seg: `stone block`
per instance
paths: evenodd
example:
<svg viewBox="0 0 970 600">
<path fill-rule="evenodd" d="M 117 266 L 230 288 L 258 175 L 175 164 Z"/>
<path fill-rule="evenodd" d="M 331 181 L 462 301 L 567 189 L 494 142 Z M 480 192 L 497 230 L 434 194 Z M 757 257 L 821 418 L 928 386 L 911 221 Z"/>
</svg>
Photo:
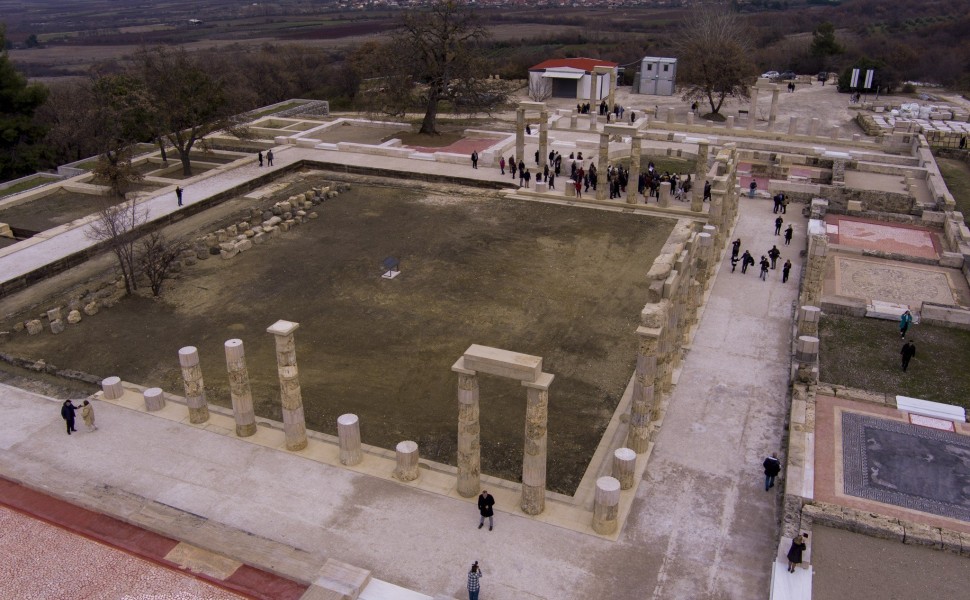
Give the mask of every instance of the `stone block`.
<svg viewBox="0 0 970 600">
<path fill-rule="evenodd" d="M 280 209 L 282 213 L 292 212 L 292 203 L 288 201 L 284 201 L 284 202 L 279 203 Z"/>
<path fill-rule="evenodd" d="M 288 221 L 293 219 L 293 213 L 290 211 L 286 211 L 288 212 L 285 212 L 281 215 L 284 221 Z"/>
<path fill-rule="evenodd" d="M 254 234 L 258 234 L 263 232 L 264 228 L 261 226 L 254 226 L 252 230 Z"/>
<path fill-rule="evenodd" d="M 943 251 L 939 260 L 939 266 L 954 268 L 962 268 L 964 263 L 964 256 L 960 253 Z"/>
<path fill-rule="evenodd" d="M 218 242 L 225 242 L 230 238 L 225 229 L 220 229 L 215 232 L 216 237 Z"/>
<path fill-rule="evenodd" d="M 79 323 L 82 319 L 81 314 L 79 310 L 72 310 L 68 313 L 67 320 L 68 324 L 75 324 Z"/>
<path fill-rule="evenodd" d="M 942 529 L 941 532 L 941 541 L 943 550 L 956 554 L 960 554 L 962 549 L 962 543 L 960 533 L 952 530 Z"/>
<path fill-rule="evenodd" d="M 307 596 L 316 590 L 325 590 L 341 594 L 338 598 L 356 599 L 371 580 L 371 575 L 370 571 L 330 558 L 325 562 L 303 599 L 314 596 Z M 325 595 L 319 598 L 328 598 Z"/>
<path fill-rule="evenodd" d="M 220 250 L 224 251 L 228 251 L 234 249 L 235 245 L 233 242 L 224 242 L 219 245 Z"/>
<path fill-rule="evenodd" d="M 246 238 L 251 238 L 255 236 L 256 232 L 251 229 L 249 229 L 244 232 L 244 234 Z"/>
<path fill-rule="evenodd" d="M 226 235 L 231 238 L 232 238 L 238 235 L 238 229 L 236 225 L 232 225 L 226 228 Z"/>
<path fill-rule="evenodd" d="M 863 206 L 861 200 L 849 200 L 847 208 L 848 212 L 859 212 L 863 211 Z"/>
<path fill-rule="evenodd" d="M 42 322 L 38 319 L 34 319 L 26 322 L 25 326 L 28 334 L 31 335 L 35 335 L 39 334 L 43 331 L 43 327 Z"/>
<path fill-rule="evenodd" d="M 282 232 L 288 232 L 290 228 L 292 221 L 288 220 L 281 223 L 279 225 L 277 229 Z"/>
<path fill-rule="evenodd" d="M 58 334 L 64 331 L 65 327 L 64 321 L 60 319 L 56 319 L 50 322 L 50 329 L 52 334 Z"/>
<path fill-rule="evenodd" d="M 274 216 L 262 225 L 265 227 L 272 227 L 277 225 L 284 220 L 278 216 Z"/>
<path fill-rule="evenodd" d="M 291 218 L 283 222 L 287 224 L 291 227 L 291 228 L 297 225 L 297 221 Z"/>
<path fill-rule="evenodd" d="M 253 247 L 253 243 L 248 239 L 243 239 L 245 240 L 240 241 L 235 244 L 235 249 L 239 251 L 239 252 L 243 252 Z"/>
<path fill-rule="evenodd" d="M 232 258 L 236 256 L 240 251 L 233 247 L 230 251 L 225 249 L 221 250 L 220 254 L 223 259 L 227 260 Z"/>
<path fill-rule="evenodd" d="M 908 522 L 904 527 L 904 537 L 903 542 L 907 544 L 926 546 L 938 549 L 942 549 L 942 536 L 940 528 L 930 526 L 917 523 Z"/>
<path fill-rule="evenodd" d="M 501 349 L 472 344 L 463 355 L 465 368 L 474 371 L 478 371 L 522 381 L 536 381 L 542 372 L 542 358 Z"/>
<path fill-rule="evenodd" d="M 246 221 L 241 221 L 237 226 L 239 231 L 246 231 L 246 230 L 250 229 L 250 223 Z"/>
<path fill-rule="evenodd" d="M 24 330 L 25 328 L 25 323 L 22 321 L 17 321 L 13 326 L 13 331 L 15 332 L 19 332 Z"/>
<path fill-rule="evenodd" d="M 873 392 L 851 388 L 844 388 L 837 391 L 837 397 L 857 401 L 879 404 L 887 404 L 887 396 L 885 393 Z"/>
<path fill-rule="evenodd" d="M 99 311 L 100 308 L 98 302 L 92 301 L 84 306 L 83 310 L 86 315 L 91 316 L 96 315 Z"/>
<path fill-rule="evenodd" d="M 309 212 L 307 216 L 310 219 L 317 219 L 319 215 L 318 214 L 317 212 L 313 211 L 314 212 Z"/>
<path fill-rule="evenodd" d="M 81 309 L 83 305 L 80 298 L 71 298 L 68 302 L 67 307 L 69 311 L 77 310 Z"/>
<path fill-rule="evenodd" d="M 266 232 L 269 236 L 270 237 L 277 237 L 280 235 L 281 231 L 278 227 L 274 226 L 267 229 Z"/>
<path fill-rule="evenodd" d="M 306 211 L 301 209 L 296 211 L 296 216 L 301 218 L 305 216 L 306 216 Z"/>
<path fill-rule="evenodd" d="M 197 264 L 198 260 L 194 254 L 193 255 L 182 259 L 180 262 L 185 266 L 193 266 Z"/>
<path fill-rule="evenodd" d="M 257 245 L 261 244 L 265 242 L 267 237 L 268 237 L 266 233 L 260 232 L 255 235 L 252 239 L 252 243 Z"/>
<path fill-rule="evenodd" d="M 52 322 L 53 321 L 62 319 L 61 307 L 56 307 L 51 309 L 46 312 L 47 319 Z"/>
</svg>

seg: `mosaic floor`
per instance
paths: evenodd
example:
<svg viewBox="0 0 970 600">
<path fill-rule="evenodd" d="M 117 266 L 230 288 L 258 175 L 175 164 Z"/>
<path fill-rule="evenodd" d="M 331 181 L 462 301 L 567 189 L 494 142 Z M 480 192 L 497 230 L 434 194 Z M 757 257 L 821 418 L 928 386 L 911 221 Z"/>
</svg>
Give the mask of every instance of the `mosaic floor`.
<svg viewBox="0 0 970 600">
<path fill-rule="evenodd" d="M 918 304 L 923 301 L 949 305 L 957 304 L 948 276 L 945 272 L 911 266 L 904 266 L 899 263 L 870 261 L 840 256 L 834 257 L 836 274 L 836 295 L 869 300 L 877 300 L 912 305 Z"/>
<path fill-rule="evenodd" d="M 842 412 L 842 425 L 844 489 L 845 494 L 970 522 L 970 438 L 955 433 L 849 412 Z"/>
<path fill-rule="evenodd" d="M 852 219 L 835 215 L 826 215 L 825 220 L 829 241 L 843 246 L 923 258 L 937 259 L 939 255 L 935 235 L 932 231 L 914 226 L 895 225 Z"/>
</svg>

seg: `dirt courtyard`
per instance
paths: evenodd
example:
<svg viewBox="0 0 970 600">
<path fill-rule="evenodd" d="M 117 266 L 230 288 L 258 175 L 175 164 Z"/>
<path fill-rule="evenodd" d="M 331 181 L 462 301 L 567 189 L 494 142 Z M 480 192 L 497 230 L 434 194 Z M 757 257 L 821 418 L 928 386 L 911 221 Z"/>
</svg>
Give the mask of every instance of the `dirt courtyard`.
<svg viewBox="0 0 970 600">
<path fill-rule="evenodd" d="M 549 402 L 549 489 L 572 494 L 634 370 L 638 316 L 646 300 L 646 273 L 669 233 L 674 221 L 591 209 L 507 200 L 493 192 L 455 187 L 435 191 L 359 185 L 318 207 L 320 217 L 227 262 L 215 256 L 186 269 L 180 279 L 169 282 L 161 300 L 131 297 L 58 335 L 16 336 L 4 344 L 5 352 L 103 376 L 118 375 L 126 380 L 183 395 L 176 351 L 187 344 L 199 347 L 208 402 L 230 406 L 223 342 L 238 337 L 244 341 L 258 415 L 281 419 L 274 342 L 265 329 L 279 318 L 298 322 L 297 355 L 308 428 L 335 434 L 337 416 L 349 412 L 360 415 L 363 442 L 389 448 L 405 438 L 419 442 L 423 457 L 454 465 L 457 422 L 457 378 L 449 367 L 474 342 L 544 357 L 544 370 L 555 375 Z M 518 383 L 485 376 L 481 378 L 482 471 L 514 480 L 520 476 L 526 392 Z M 402 274 L 394 280 L 381 279 L 381 261 L 390 255 L 401 259 Z"/>
</svg>

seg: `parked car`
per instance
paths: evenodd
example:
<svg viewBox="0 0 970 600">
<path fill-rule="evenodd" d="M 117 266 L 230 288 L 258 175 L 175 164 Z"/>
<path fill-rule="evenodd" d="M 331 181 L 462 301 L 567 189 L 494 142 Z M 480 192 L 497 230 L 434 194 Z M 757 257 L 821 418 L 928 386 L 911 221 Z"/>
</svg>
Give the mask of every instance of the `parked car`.
<svg viewBox="0 0 970 600">
<path fill-rule="evenodd" d="M 761 78 L 774 79 L 779 77 L 779 72 L 775 71 L 769 71 L 764 73 L 760 76 Z"/>
<path fill-rule="evenodd" d="M 792 71 L 784 71 L 779 77 L 779 79 L 784 80 L 791 80 L 796 79 L 797 75 Z"/>
</svg>

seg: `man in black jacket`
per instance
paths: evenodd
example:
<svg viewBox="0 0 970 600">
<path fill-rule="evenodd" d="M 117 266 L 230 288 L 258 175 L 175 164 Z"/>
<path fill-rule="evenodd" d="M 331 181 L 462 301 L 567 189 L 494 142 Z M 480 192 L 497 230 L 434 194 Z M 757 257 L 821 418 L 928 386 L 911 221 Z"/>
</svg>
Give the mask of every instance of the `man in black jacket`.
<svg viewBox="0 0 970 600">
<path fill-rule="evenodd" d="M 485 518 L 489 518 L 489 531 L 493 530 L 493 507 L 495 503 L 494 498 L 485 490 L 482 491 L 478 499 L 478 507 L 481 515 L 479 529 L 483 528 Z"/>
<path fill-rule="evenodd" d="M 67 435 L 77 431 L 75 427 L 75 412 L 78 407 L 74 406 L 70 400 L 65 400 L 61 409 L 61 416 L 66 422 Z"/>
<path fill-rule="evenodd" d="M 780 473 L 781 465 L 776 453 L 772 453 L 772 455 L 766 458 L 763 463 L 765 478 L 765 491 L 767 491 L 774 486 L 774 482 L 777 475 Z"/>
</svg>

